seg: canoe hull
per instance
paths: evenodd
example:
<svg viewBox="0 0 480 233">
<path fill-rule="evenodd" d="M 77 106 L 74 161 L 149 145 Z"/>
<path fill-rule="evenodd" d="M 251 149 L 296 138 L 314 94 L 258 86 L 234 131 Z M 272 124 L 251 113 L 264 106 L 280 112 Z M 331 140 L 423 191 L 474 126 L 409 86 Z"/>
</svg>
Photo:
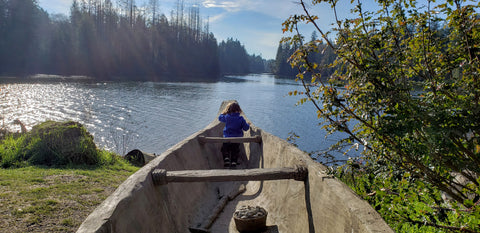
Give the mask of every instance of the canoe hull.
<svg viewBox="0 0 480 233">
<path fill-rule="evenodd" d="M 242 168 L 266 168 L 293 167 L 297 165 L 307 166 L 309 172 L 307 181 L 285 180 L 217 182 L 171 183 L 164 185 L 154 185 L 151 174 L 156 169 L 164 169 L 168 171 L 218 169 L 224 167 L 219 143 L 201 143 L 198 136 L 217 137 L 222 135 L 223 124 L 216 119 L 204 129 L 192 135 L 166 151 L 131 176 L 110 196 L 95 209 L 81 225 L 77 232 L 189 232 L 189 227 L 199 227 L 212 212 L 222 197 L 239 188 L 242 184 L 246 185 L 246 191 L 228 203 L 209 230 L 213 232 L 237 232 L 233 218 L 234 211 L 242 205 L 261 206 L 268 211 L 267 225 L 272 232 L 393 232 L 374 209 L 366 202 L 361 199 L 343 183 L 325 173 L 326 167 L 314 161 L 305 153 L 285 141 L 254 126 L 244 136 L 261 136 L 262 143 L 243 143 L 240 161 Z"/>
</svg>

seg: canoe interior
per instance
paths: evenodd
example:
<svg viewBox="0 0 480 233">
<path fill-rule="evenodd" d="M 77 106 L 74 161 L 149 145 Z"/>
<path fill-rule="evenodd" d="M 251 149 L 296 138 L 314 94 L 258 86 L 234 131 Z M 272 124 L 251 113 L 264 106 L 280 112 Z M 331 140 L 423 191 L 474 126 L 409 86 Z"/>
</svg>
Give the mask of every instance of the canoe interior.
<svg viewBox="0 0 480 233">
<path fill-rule="evenodd" d="M 159 186 L 154 185 L 150 174 L 154 169 L 161 168 L 168 171 L 185 170 L 219 169 L 224 167 L 220 150 L 221 143 L 200 143 L 198 136 L 221 137 L 224 125 L 216 119 L 204 129 L 192 135 L 166 151 L 131 176 L 110 196 L 93 211 L 82 224 L 77 232 L 158 232 L 179 233 L 190 232 L 188 227 L 199 227 L 212 212 L 221 198 L 239 188 L 241 184 L 245 184 L 247 190 L 228 203 L 209 230 L 214 233 L 219 232 L 237 232 L 233 218 L 234 211 L 242 205 L 261 206 L 268 211 L 267 224 L 269 232 L 393 232 L 374 209 L 358 197 L 345 184 L 325 174 L 325 167 L 314 161 L 305 153 L 285 141 L 254 126 L 244 136 L 261 136 L 262 143 L 243 143 L 241 147 L 240 168 L 266 168 L 293 167 L 298 164 L 308 167 L 309 173 L 307 182 L 291 180 L 272 180 L 268 181 L 171 183 Z M 224 102 L 220 109 L 228 103 Z"/>
</svg>

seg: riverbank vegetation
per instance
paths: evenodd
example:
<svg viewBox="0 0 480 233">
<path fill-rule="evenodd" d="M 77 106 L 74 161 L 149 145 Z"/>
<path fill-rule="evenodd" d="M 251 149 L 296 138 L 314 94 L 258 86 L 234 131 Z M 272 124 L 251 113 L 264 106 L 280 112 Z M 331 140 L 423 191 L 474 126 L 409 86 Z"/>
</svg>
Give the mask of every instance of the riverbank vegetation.
<svg viewBox="0 0 480 233">
<path fill-rule="evenodd" d="M 169 18 L 159 10 L 160 0 L 150 0 L 144 7 L 136 4 L 134 0 L 119 1 L 103 0 L 73 0 L 70 10 L 70 15 L 50 15 L 38 6 L 36 0 L 0 0 L 0 75 L 17 76 L 28 76 L 36 74 L 51 74 L 67 76 L 87 76 L 103 80 L 168 81 L 201 81 L 216 80 L 224 73 L 242 73 L 259 72 L 258 67 L 265 68 L 260 72 L 266 72 L 265 59 L 259 59 L 254 55 L 245 56 L 254 64 L 238 70 L 231 70 L 227 67 L 220 69 L 225 63 L 218 59 L 223 56 L 235 56 L 239 54 L 220 53 L 216 38 L 209 30 L 209 22 L 200 15 L 199 7 L 195 5 L 188 6 L 182 1 L 178 1 Z M 239 44 L 239 49 L 245 49 Z"/>
<path fill-rule="evenodd" d="M 267 61 L 260 56 L 255 54 L 249 55 L 244 47 L 240 41 L 230 38 L 226 41 L 222 41 L 219 45 L 218 50 L 220 65 L 220 70 L 221 74 L 236 74 L 259 73 L 271 72 L 272 61 Z"/>
<path fill-rule="evenodd" d="M 117 155 L 106 151 L 98 150 L 93 143 L 93 139 L 83 126 L 75 122 L 54 122 L 48 121 L 33 127 L 31 131 L 18 134 L 12 134 L 2 129 L 0 144 L 0 231 L 17 232 L 75 232 L 82 222 L 94 208 L 113 192 L 124 180 L 138 169 Z"/>
<path fill-rule="evenodd" d="M 272 68 L 271 67 L 272 71 L 276 76 L 289 78 L 290 79 L 295 78 L 298 73 L 298 70 L 290 65 L 289 60 L 291 56 L 298 48 L 296 44 L 291 44 L 284 41 L 280 41 L 277 49 L 275 61 L 271 64 Z M 318 71 L 322 77 L 329 77 L 334 73 L 335 69 L 334 67 L 327 67 L 336 59 L 336 55 L 331 47 L 330 47 L 325 43 L 318 43 L 317 48 L 318 52 L 308 54 L 309 61 L 314 62 L 324 68 Z M 310 38 L 310 42 L 320 42 L 318 35 L 314 30 Z"/>
<path fill-rule="evenodd" d="M 114 154 L 102 150 L 98 150 L 93 140 L 93 138 L 80 123 L 71 121 L 67 122 L 61 122 L 47 121 L 33 127 L 31 131 L 18 134 L 12 134 L 6 133 L 3 137 L 0 148 L 0 166 L 4 168 L 19 167 L 34 165 L 56 166 L 75 165 L 106 165 L 115 164 L 118 157 Z"/>
<path fill-rule="evenodd" d="M 360 1 L 356 1 L 349 16 L 341 15 L 337 11 L 337 1 L 312 1 L 308 7 L 305 1 L 299 1 L 305 14 L 292 16 L 284 22 L 284 32 L 291 33 L 281 41 L 296 49 L 288 60 L 297 72 L 297 80 L 304 86 L 303 90 L 292 91 L 292 95 L 305 95 L 299 103 L 312 103 L 315 108 L 325 130 L 330 133 L 341 132 L 347 136 L 322 155 L 327 156 L 333 151 L 339 150 L 348 156 L 349 152 L 357 151 L 357 156 L 341 166 L 332 166 L 331 172 L 346 182 L 375 208 L 396 232 L 480 232 L 480 82 L 478 75 L 480 68 L 480 21 L 478 1 L 453 0 L 436 3 L 429 1 L 377 1 L 374 8 L 365 8 Z M 334 23 L 330 31 L 325 31 L 317 25 L 318 17 L 312 13 L 315 7 L 330 7 L 334 12 Z M 324 52 L 325 45 L 337 55 L 333 62 L 323 65 L 311 58 L 313 54 Z M 299 27 L 306 23 L 313 26 L 322 39 L 306 41 Z M 322 76 L 323 69 L 335 69 L 334 73 L 329 77 Z"/>
</svg>

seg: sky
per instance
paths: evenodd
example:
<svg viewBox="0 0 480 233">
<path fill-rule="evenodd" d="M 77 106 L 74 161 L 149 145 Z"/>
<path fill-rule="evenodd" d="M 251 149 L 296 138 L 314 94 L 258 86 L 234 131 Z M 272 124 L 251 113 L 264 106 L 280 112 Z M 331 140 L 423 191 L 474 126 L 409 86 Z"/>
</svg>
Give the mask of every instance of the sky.
<svg viewBox="0 0 480 233">
<path fill-rule="evenodd" d="M 209 29 L 215 36 L 219 42 L 231 38 L 239 40 L 244 46 L 249 54 L 261 55 L 264 59 L 274 59 L 280 39 L 286 35 L 282 33 L 282 23 L 291 15 L 301 13 L 301 7 L 296 0 L 184 0 L 186 6 L 196 4 L 200 7 L 200 13 L 204 20 L 209 22 Z M 62 14 L 69 15 L 69 10 L 73 0 L 37 0 L 40 7 L 52 14 Z M 161 12 L 169 18 L 171 10 L 173 9 L 177 0 L 159 0 Z M 330 7 L 315 7 L 315 9 L 321 11 L 319 15 L 330 17 L 328 23 L 323 23 L 326 26 L 331 23 L 332 16 Z M 149 0 L 136 0 L 136 4 L 139 6 L 145 5 L 144 1 Z M 308 39 L 313 30 L 307 33 Z M 328 22 L 326 18 L 321 22 Z"/>
<path fill-rule="evenodd" d="M 197 4 L 200 8 L 200 14 L 206 20 L 208 19 L 210 31 L 213 33 L 219 42 L 231 38 L 239 40 L 244 46 L 249 54 L 261 55 L 264 59 L 274 59 L 275 57 L 279 42 L 283 36 L 289 36 L 282 33 L 282 23 L 292 15 L 302 13 L 302 9 L 297 0 L 184 0 L 186 6 Z M 73 0 L 37 0 L 40 7 L 52 14 L 62 14 L 69 15 L 69 9 Z M 327 31 L 334 18 L 332 10 L 328 5 L 318 5 L 310 8 L 319 18 L 318 22 L 323 30 Z M 176 0 L 159 0 L 161 12 L 169 18 L 171 12 L 175 5 Z M 350 12 L 350 0 L 340 0 L 338 13 L 346 15 Z M 308 30 L 303 32 L 306 37 L 309 38 L 314 28 Z M 136 0 L 137 6 L 144 6 L 146 0 Z M 372 1 L 368 0 L 364 3 L 368 8 Z M 312 2 L 308 0 L 304 2 Z"/>
</svg>

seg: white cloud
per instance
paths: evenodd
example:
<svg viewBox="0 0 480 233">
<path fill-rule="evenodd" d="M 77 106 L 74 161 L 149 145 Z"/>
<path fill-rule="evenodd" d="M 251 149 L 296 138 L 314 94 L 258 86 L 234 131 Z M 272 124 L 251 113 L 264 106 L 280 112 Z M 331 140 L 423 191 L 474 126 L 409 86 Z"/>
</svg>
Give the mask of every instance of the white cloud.
<svg viewBox="0 0 480 233">
<path fill-rule="evenodd" d="M 227 1 L 220 0 L 204 0 L 202 4 L 204 7 L 209 8 L 222 8 L 230 12 L 234 12 L 243 10 L 247 10 L 252 4 L 255 4 L 255 2 L 250 0 Z"/>
<path fill-rule="evenodd" d="M 228 12 L 249 11 L 260 13 L 276 18 L 281 18 L 283 19 L 289 16 L 293 13 L 300 13 L 301 7 L 297 4 L 298 0 L 263 0 L 261 1 L 255 0 L 205 0 L 202 2 L 202 6 L 206 8 L 220 8 Z"/>
<path fill-rule="evenodd" d="M 214 16 L 210 16 L 208 17 L 209 23 L 215 23 L 215 22 L 223 20 L 227 15 L 227 13 L 225 12 L 223 13 L 221 13 Z"/>
<path fill-rule="evenodd" d="M 241 5 L 237 3 L 239 2 L 225 1 L 207 0 L 206 0 L 202 3 L 204 7 L 209 8 L 236 8 L 240 6 Z"/>
</svg>

